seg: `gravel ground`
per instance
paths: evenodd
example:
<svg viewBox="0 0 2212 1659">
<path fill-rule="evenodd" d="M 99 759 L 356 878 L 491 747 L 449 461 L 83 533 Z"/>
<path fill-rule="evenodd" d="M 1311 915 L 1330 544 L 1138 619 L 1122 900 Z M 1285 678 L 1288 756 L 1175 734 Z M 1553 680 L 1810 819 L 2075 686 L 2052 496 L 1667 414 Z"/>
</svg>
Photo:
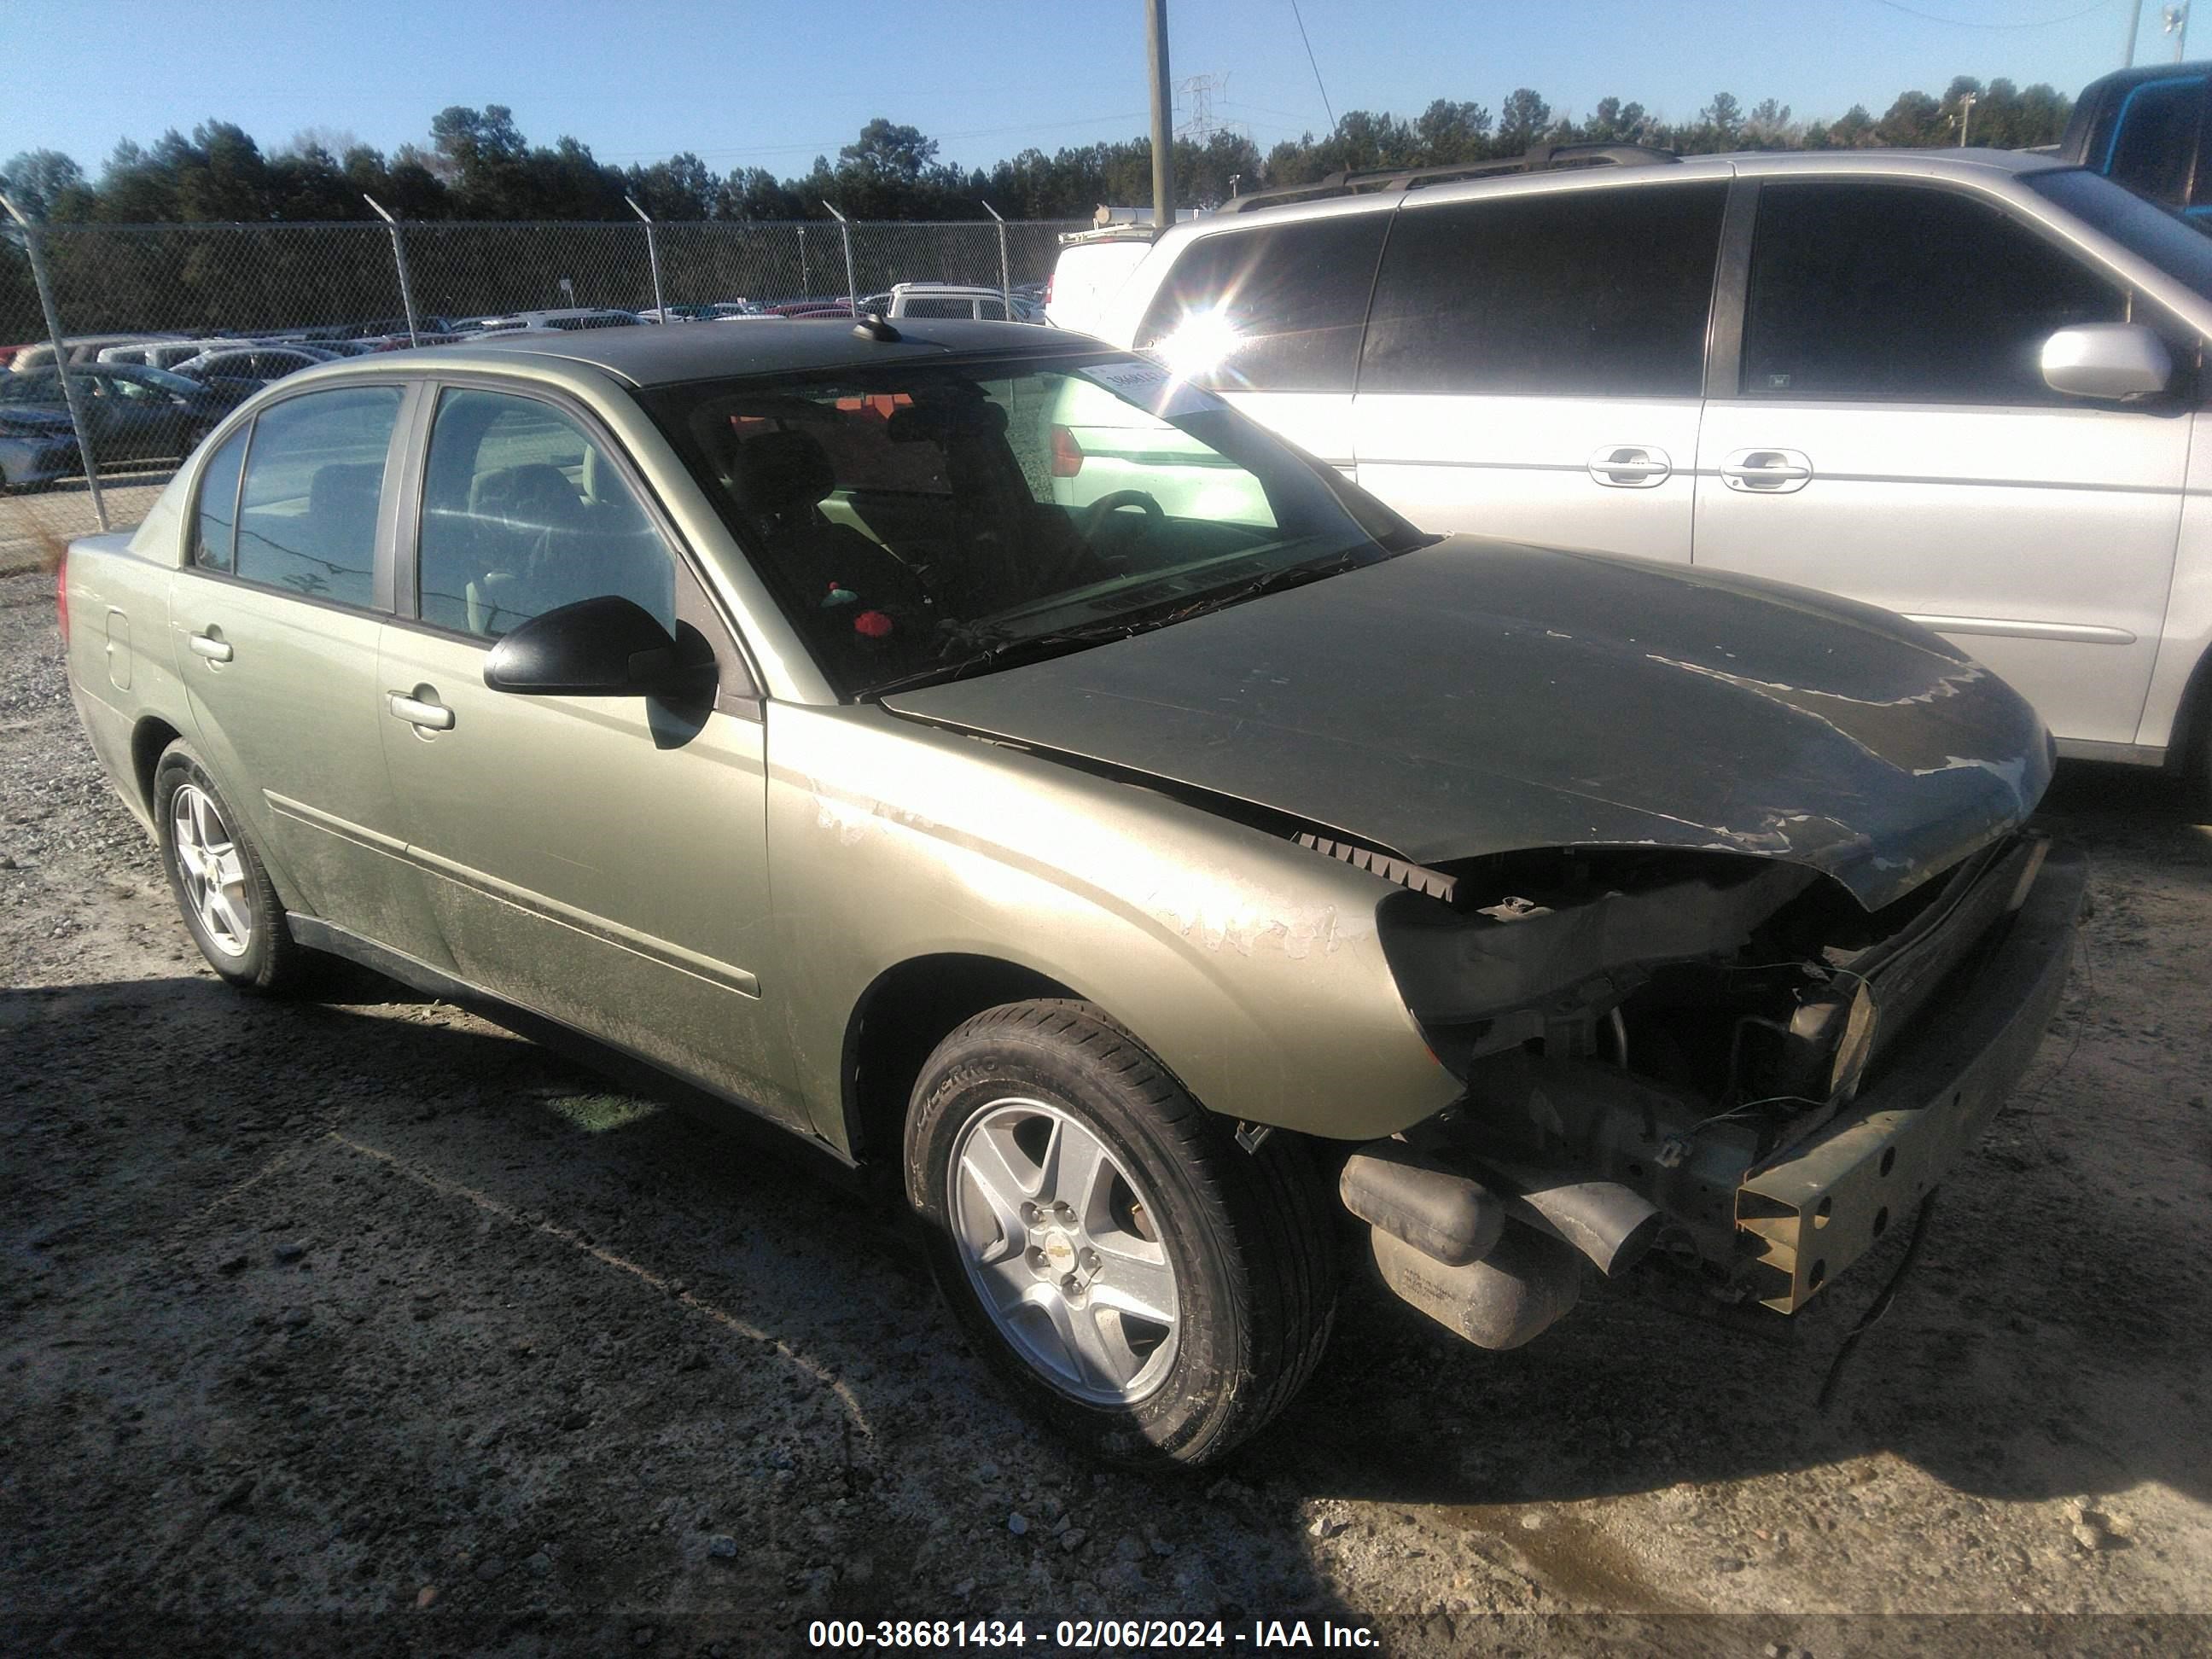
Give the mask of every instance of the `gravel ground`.
<svg viewBox="0 0 2212 1659">
<path fill-rule="evenodd" d="M 1193 1480 L 1099 1473 L 1029 1431 L 959 1346 L 901 1228 L 757 1133 L 694 1124 L 470 1015 L 358 974 L 317 1004 L 260 1004 L 228 992 L 192 952 L 149 846 L 98 773 L 67 700 L 45 574 L 0 578 L 0 1018 L 12 1107 L 0 1120 L 0 1645 L 13 1652 L 779 1652 L 805 1649 L 810 1619 L 1018 1619 L 1048 1652 L 1062 1618 L 1223 1616 L 1228 1650 L 1256 1648 L 1268 1620 L 1355 1626 L 1401 1653 L 1588 1651 L 1607 1641 L 1679 1653 L 2212 1651 L 2212 1465 L 2204 1223 L 2212 1179 L 2212 836 L 2157 779 L 2081 770 L 2062 776 L 2045 820 L 2094 854 L 2095 906 L 2067 1000 L 2022 1093 L 1945 1189 L 1922 1260 L 1825 1414 L 1814 1403 L 1829 1356 L 1896 1265 L 1899 1237 L 1796 1320 L 1755 1334 L 1599 1298 L 1527 1351 L 1486 1356 L 1379 1297 L 1351 1298 L 1330 1359 L 1298 1405 L 1224 1470 Z"/>
</svg>

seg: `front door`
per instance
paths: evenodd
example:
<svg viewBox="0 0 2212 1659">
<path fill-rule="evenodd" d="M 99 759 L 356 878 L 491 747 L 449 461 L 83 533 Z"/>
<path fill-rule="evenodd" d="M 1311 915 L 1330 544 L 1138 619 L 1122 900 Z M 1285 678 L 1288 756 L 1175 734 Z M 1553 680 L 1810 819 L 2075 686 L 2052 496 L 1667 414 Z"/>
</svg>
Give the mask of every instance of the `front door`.
<svg viewBox="0 0 2212 1659">
<path fill-rule="evenodd" d="M 768 928 L 763 727 L 734 642 L 604 441 L 571 412 L 531 397 L 451 386 L 441 392 L 428 444 L 411 579 L 402 582 L 401 611 L 380 637 L 377 726 L 406 822 L 410 854 L 426 872 L 441 927 L 463 978 L 778 1116 L 796 1116 L 784 1049 L 763 1011 Z M 529 696 L 486 687 L 483 660 L 495 641 L 532 616 L 605 593 L 632 598 L 673 630 L 696 629 L 717 658 L 723 685 L 712 707 L 679 708 L 643 697 Z"/>
<path fill-rule="evenodd" d="M 2103 274 L 1985 201 L 1955 191 L 1886 182 L 1764 183 L 1759 198 L 1736 396 L 1709 404 L 1699 444 L 1696 562 L 1829 590 L 1903 613 L 1945 635 L 2026 695 L 2059 737 L 2096 744 L 2133 744 L 2160 639 L 2178 537 L 2191 424 L 2182 396 L 2138 404 L 2100 404 L 2051 392 L 2039 375 L 2041 343 L 2060 326 L 2130 319 L 2132 297 Z"/>
</svg>

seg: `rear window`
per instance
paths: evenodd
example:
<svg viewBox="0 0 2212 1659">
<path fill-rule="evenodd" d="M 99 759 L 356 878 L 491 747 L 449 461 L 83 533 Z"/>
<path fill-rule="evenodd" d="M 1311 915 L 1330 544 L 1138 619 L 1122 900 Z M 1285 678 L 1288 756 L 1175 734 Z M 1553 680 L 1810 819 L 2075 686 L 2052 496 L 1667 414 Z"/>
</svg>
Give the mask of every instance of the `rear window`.
<svg viewBox="0 0 2212 1659">
<path fill-rule="evenodd" d="M 1134 343 L 1198 384 L 1224 391 L 1350 392 L 1358 368 L 1359 341 L 1389 214 L 1372 212 L 1217 234 L 1197 240 L 1178 257 L 1146 313 Z"/>
<path fill-rule="evenodd" d="M 1395 218 L 1376 288 L 1358 384 L 1362 392 L 1596 397 L 1694 398 L 1701 392 L 1708 313 L 1728 185 L 1716 182 L 1570 191 L 1404 209 Z"/>
</svg>

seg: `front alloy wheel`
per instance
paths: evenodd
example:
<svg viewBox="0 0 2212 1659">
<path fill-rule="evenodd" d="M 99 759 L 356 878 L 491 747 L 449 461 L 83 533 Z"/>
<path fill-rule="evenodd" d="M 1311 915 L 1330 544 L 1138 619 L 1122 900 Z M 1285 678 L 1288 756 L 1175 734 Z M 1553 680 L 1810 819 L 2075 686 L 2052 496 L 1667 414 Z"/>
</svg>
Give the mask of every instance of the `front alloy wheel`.
<svg viewBox="0 0 2212 1659">
<path fill-rule="evenodd" d="M 955 1030 L 928 1058 L 914 1088 L 905 1134 L 905 1183 L 938 1284 L 975 1346 L 1022 1404 L 1097 1455 L 1123 1463 L 1196 1465 L 1216 1459 L 1265 1425 L 1300 1389 L 1324 1348 L 1335 1304 L 1334 1233 L 1301 1144 L 1280 1133 L 1249 1152 L 1127 1032 L 1085 1002 L 1041 1000 L 988 1009 Z"/>
<path fill-rule="evenodd" d="M 1176 1278 L 1151 1218 L 1154 1207 L 1103 1141 L 1068 1111 L 1042 1100 L 1009 1097 L 988 1103 L 965 1125 L 955 1151 L 951 1202 L 956 1235 L 970 1284 L 1002 1336 L 1037 1369 L 1077 1398 L 1103 1406 L 1141 1401 L 1164 1376 L 1176 1355 Z"/>
</svg>

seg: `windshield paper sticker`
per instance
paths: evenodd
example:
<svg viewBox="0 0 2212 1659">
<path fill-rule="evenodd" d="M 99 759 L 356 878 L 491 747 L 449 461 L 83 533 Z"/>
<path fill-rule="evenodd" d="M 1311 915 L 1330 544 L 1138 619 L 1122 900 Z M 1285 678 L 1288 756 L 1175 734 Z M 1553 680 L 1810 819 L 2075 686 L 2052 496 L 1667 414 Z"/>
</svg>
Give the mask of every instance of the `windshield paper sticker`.
<svg viewBox="0 0 2212 1659">
<path fill-rule="evenodd" d="M 1077 373 L 1128 401 L 1139 404 L 1165 421 L 1217 410 L 1225 407 L 1217 398 L 1152 362 L 1133 360 L 1079 368 Z"/>
</svg>

